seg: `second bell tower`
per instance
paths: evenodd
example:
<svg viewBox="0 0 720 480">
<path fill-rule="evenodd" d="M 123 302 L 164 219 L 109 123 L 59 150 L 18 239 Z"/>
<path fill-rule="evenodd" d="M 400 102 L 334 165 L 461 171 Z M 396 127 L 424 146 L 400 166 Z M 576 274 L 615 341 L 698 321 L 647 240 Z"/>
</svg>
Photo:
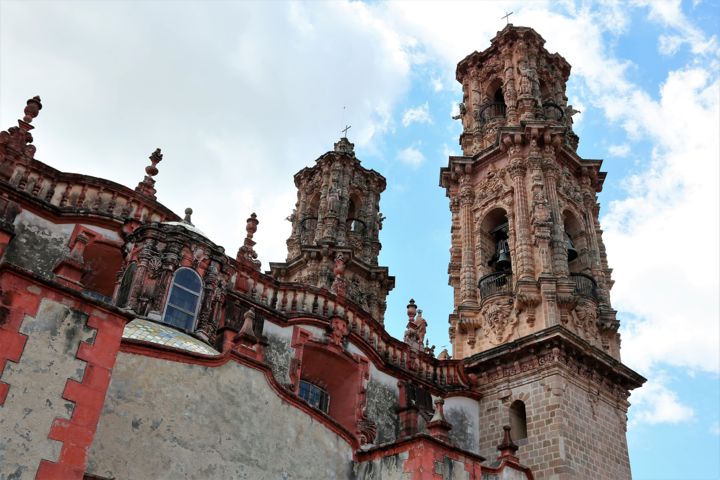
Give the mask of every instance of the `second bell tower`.
<svg viewBox="0 0 720 480">
<path fill-rule="evenodd" d="M 452 219 L 449 282 L 454 290 L 454 309 L 448 322 L 454 357 L 465 358 L 466 367 L 482 397 L 480 410 L 481 440 L 506 424 L 512 425 L 512 435 L 522 447 L 523 459 L 540 478 L 631 478 L 625 434 L 628 391 L 641 385 L 645 379 L 620 363 L 619 325 L 608 295 L 613 284 L 598 219 L 599 209 L 596 194 L 601 191 L 606 174 L 600 171 L 601 161 L 581 159 L 576 152 L 579 139 L 572 129 L 573 108 L 567 104 L 565 89 L 571 67 L 560 55 L 547 52 L 542 37 L 531 29 L 509 25 L 495 36 L 487 50 L 469 55 L 457 65 L 457 80 L 463 85 L 463 99 L 460 108 L 463 130 L 459 140 L 464 154 L 450 158 L 447 167 L 441 169 L 440 182 L 450 200 Z M 493 444 L 481 445 L 481 454 L 490 456 Z"/>
</svg>

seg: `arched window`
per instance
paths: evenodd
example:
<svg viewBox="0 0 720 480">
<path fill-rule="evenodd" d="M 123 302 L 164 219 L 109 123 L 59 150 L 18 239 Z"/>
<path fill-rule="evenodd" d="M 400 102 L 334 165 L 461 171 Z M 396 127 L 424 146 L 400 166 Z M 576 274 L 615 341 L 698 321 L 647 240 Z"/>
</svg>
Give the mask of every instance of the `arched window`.
<svg viewBox="0 0 720 480">
<path fill-rule="evenodd" d="M 181 268 L 175 273 L 163 316 L 163 321 L 168 324 L 187 330 L 192 330 L 194 326 L 200 301 L 202 282 L 199 276 L 194 270 L 187 268 Z"/>
<path fill-rule="evenodd" d="M 525 404 L 520 400 L 516 400 L 510 405 L 509 412 L 511 431 L 511 436 L 513 440 L 521 440 L 527 438 L 527 422 Z"/>
<path fill-rule="evenodd" d="M 135 273 L 136 267 L 136 263 L 132 261 L 128 266 L 125 271 L 119 288 L 116 300 L 116 306 L 121 307 L 121 308 L 126 306 L 129 298 L 130 290 Z"/>
</svg>

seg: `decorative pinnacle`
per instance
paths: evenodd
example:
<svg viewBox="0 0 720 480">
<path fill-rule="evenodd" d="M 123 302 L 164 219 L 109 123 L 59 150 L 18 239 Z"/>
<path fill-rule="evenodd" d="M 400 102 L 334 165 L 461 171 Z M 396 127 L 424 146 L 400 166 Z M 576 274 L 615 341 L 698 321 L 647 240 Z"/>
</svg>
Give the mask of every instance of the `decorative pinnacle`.
<svg viewBox="0 0 720 480">
<path fill-rule="evenodd" d="M 164 158 L 160 148 L 157 148 L 149 157 L 151 164 L 145 168 L 146 175 L 134 190 L 150 197 L 155 198 L 156 190 L 154 187 L 155 183 L 154 176 L 158 174 L 157 164 Z"/>
<path fill-rule="evenodd" d="M 158 174 L 157 164 L 163 159 L 163 156 L 160 148 L 157 148 L 151 155 L 149 158 L 152 164 L 145 168 L 145 172 L 151 177 L 153 177 Z"/>
<path fill-rule="evenodd" d="M 416 314 L 417 312 L 417 307 L 415 303 L 414 299 L 410 298 L 408 306 L 407 304 L 407 314 L 409 318 L 409 322 L 413 322 Z"/>
<path fill-rule="evenodd" d="M 515 452 L 520 448 L 512 440 L 510 432 L 511 432 L 511 427 L 508 425 L 503 426 L 504 433 L 502 442 L 497 446 L 497 450 L 500 451 L 502 457 L 513 456 L 515 455 Z"/>
<path fill-rule="evenodd" d="M 247 238 L 252 239 L 254 234 L 257 230 L 257 225 L 259 224 L 259 220 L 257 220 L 257 215 L 253 212 L 247 220 L 246 226 Z"/>
<path fill-rule="evenodd" d="M 194 225 L 193 224 L 191 220 L 191 216 L 193 212 L 192 208 L 188 207 L 189 208 L 186 208 L 184 212 L 185 214 L 183 221 L 185 223 L 190 225 Z"/>
<path fill-rule="evenodd" d="M 24 110 L 25 115 L 22 120 L 27 123 L 31 123 L 33 119 L 37 116 L 42 107 L 40 96 L 36 96 L 26 101 L 28 102 Z"/>
</svg>

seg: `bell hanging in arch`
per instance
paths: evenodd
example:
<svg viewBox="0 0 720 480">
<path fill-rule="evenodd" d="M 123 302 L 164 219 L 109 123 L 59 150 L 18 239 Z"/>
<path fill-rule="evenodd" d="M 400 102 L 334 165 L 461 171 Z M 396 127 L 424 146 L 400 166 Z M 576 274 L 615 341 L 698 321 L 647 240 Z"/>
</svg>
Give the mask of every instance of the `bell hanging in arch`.
<svg viewBox="0 0 720 480">
<path fill-rule="evenodd" d="M 568 257 L 568 262 L 570 262 L 574 260 L 578 257 L 578 253 L 574 246 L 572 239 L 569 234 L 565 231 L 565 240 L 567 249 Z"/>
<path fill-rule="evenodd" d="M 507 239 L 501 239 L 497 241 L 496 250 L 496 255 L 497 259 L 495 262 L 495 266 L 498 271 L 505 271 L 510 270 L 511 266 L 508 241 Z"/>
</svg>

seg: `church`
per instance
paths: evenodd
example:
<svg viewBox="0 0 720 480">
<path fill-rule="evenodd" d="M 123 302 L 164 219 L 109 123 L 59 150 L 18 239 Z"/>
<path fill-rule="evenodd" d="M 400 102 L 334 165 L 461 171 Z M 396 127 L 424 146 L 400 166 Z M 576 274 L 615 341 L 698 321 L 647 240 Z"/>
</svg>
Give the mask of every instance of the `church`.
<svg viewBox="0 0 720 480">
<path fill-rule="evenodd" d="M 473 52 L 458 64 L 455 77 L 462 86 L 460 156 L 451 156 L 439 173 L 439 185 L 446 191 L 452 223 L 448 273 L 454 301 L 448 320 L 452 351 L 435 352 L 425 341 L 427 323 L 416 301 L 409 299 L 404 339 L 393 338 L 384 327 L 387 296 L 396 282 L 388 267 L 378 264 L 383 217 L 378 206 L 387 182 L 381 173 L 365 168 L 347 137 L 294 176 L 298 202 L 287 207 L 292 228 L 285 257 L 262 272 L 253 238 L 262 221 L 250 213 L 242 246 L 231 255 L 194 225 L 190 207 L 181 214 L 164 207 L 156 183 L 163 152 L 153 151 L 143 179 L 133 188 L 79 173 L 64 173 L 35 158 L 32 130 L 41 126 L 41 98 L 31 97 L 18 124 L 0 132 L 0 479 L 383 479 L 508 480 L 630 479 L 631 473 L 626 438 L 628 395 L 646 380 L 621 362 L 619 323 L 609 297 L 613 282 L 602 238 L 597 197 L 605 179 L 600 160 L 581 159 L 565 90 L 571 67 L 560 54 L 547 52 L 543 38 L 532 29 L 508 24 L 483 52 Z"/>
</svg>

